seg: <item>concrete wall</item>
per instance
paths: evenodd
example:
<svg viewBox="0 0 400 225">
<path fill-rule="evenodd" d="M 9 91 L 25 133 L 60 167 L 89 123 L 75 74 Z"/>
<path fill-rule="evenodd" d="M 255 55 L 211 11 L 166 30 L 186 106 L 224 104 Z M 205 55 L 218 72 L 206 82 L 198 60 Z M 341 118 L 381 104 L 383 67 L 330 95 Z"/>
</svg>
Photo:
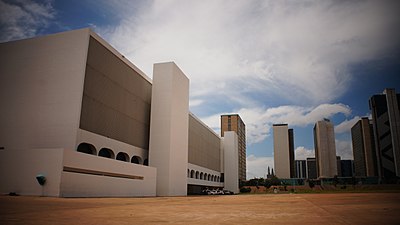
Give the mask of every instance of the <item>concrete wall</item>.
<svg viewBox="0 0 400 225">
<path fill-rule="evenodd" d="M 119 161 L 78 152 L 71 150 L 64 150 L 63 171 L 61 175 L 60 194 L 61 197 L 118 197 L 141 196 L 156 196 L 156 168 Z"/>
<path fill-rule="evenodd" d="M 0 183 L 0 193 L 5 194 L 12 192 L 23 195 L 71 197 L 119 197 L 142 196 L 156 196 L 156 169 L 151 167 L 129 163 L 82 153 L 73 150 L 55 149 L 32 149 L 30 150 L 6 150 L 0 151 L 0 175 L 4 181 Z M 45 175 L 46 179 L 46 184 L 41 187 L 35 178 L 39 174 Z"/>
<path fill-rule="evenodd" d="M 90 37 L 88 57 L 86 68 L 82 107 L 82 111 L 80 121 L 80 128 L 101 135 L 144 149 L 148 149 L 150 120 L 151 88 L 151 83 L 137 71 L 127 63 L 125 63 L 122 57 L 108 49 L 100 40 Z"/>
<path fill-rule="evenodd" d="M 188 166 L 188 174 L 187 183 L 189 184 L 203 186 L 219 187 L 223 187 L 225 183 L 221 182 L 220 183 L 221 174 L 219 171 L 211 170 L 207 168 L 203 167 L 193 164 L 189 163 Z M 193 170 L 194 175 L 197 171 L 200 175 L 202 172 L 203 176 L 202 180 L 201 177 L 197 178 L 195 176 L 191 177 L 191 174 Z M 209 177 L 210 175 L 210 180 L 208 179 Z M 207 175 L 207 177 L 204 176 Z"/>
<path fill-rule="evenodd" d="M 187 194 L 187 176 L 188 154 L 188 142 L 189 86 L 189 80 L 183 73 L 173 62 L 168 63 L 159 63 L 154 65 L 152 95 L 152 101 L 149 152 L 149 165 L 157 168 L 157 196 L 181 196 Z"/>
<path fill-rule="evenodd" d="M 36 38 L 0 44 L 0 103 L 1 107 L 0 114 L 0 146 L 8 150 L 40 148 L 75 148 L 82 98 L 84 75 L 89 36 L 89 29 L 83 29 Z"/>
<path fill-rule="evenodd" d="M 237 172 L 238 170 L 238 139 L 237 135 L 234 131 L 230 131 L 228 132 L 224 132 L 223 142 L 224 160 L 224 188 L 228 190 L 235 192 L 233 193 L 238 193 L 239 191 L 239 177 Z"/>
<path fill-rule="evenodd" d="M 139 148 L 110 138 L 106 137 L 87 131 L 79 129 L 78 134 L 77 143 L 75 149 L 75 151 L 80 143 L 87 143 L 93 145 L 96 149 L 98 155 L 100 148 L 107 148 L 113 151 L 113 152 L 116 157 L 119 152 L 125 152 L 129 157 L 130 162 L 133 156 L 141 157 L 139 164 L 143 164 L 144 160 L 148 159 L 148 150 Z"/>
<path fill-rule="evenodd" d="M 60 182 L 60 176 L 62 169 L 63 149 L 42 149 L 18 150 L 12 149 L 14 150 L 4 150 L 0 151 L 0 176 L 2 180 L 0 183 L 0 193 L 5 194 L 12 192 L 22 195 L 51 196 L 59 196 Z M 35 177 L 39 174 L 45 175 L 46 179 L 46 182 L 44 186 L 40 186 Z"/>
<path fill-rule="evenodd" d="M 204 167 L 213 170 L 220 171 L 221 167 L 221 157 L 220 144 L 221 140 L 219 136 L 211 129 L 192 114 L 189 114 L 189 140 L 188 159 L 190 163 Z"/>
<path fill-rule="evenodd" d="M 273 133 L 274 155 L 274 169 L 275 175 L 279 178 L 289 178 L 291 177 L 290 170 L 290 165 L 289 142 L 289 138 L 288 125 L 284 124 L 280 125 L 273 125 Z"/>
</svg>

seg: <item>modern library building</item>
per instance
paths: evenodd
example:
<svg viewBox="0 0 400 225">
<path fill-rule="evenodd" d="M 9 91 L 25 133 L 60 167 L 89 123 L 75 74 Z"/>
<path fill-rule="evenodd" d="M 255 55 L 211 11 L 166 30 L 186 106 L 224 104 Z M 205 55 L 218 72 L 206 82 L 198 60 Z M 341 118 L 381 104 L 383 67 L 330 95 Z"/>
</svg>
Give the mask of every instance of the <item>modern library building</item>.
<svg viewBox="0 0 400 225">
<path fill-rule="evenodd" d="M 154 64 L 152 80 L 89 28 L 39 37 L 0 44 L 0 124 L 0 174 L 3 180 L 0 184 L 0 194 L 13 192 L 23 195 L 32 195 L 70 197 L 153 196 L 183 196 L 193 193 L 198 193 L 205 188 L 222 188 L 238 193 L 238 137 L 234 131 L 225 132 L 222 138 L 189 111 L 189 78 L 172 62 Z"/>
</svg>

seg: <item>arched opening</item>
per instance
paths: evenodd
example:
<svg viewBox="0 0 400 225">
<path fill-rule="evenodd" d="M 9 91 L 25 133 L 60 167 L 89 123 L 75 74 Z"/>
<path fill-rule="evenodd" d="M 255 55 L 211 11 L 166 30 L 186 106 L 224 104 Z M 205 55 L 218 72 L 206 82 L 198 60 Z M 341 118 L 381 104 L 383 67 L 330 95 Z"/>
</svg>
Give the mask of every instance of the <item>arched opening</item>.
<svg viewBox="0 0 400 225">
<path fill-rule="evenodd" d="M 115 156 L 114 152 L 110 149 L 106 148 L 101 148 L 103 149 L 100 149 L 98 156 L 108 158 L 114 159 L 115 157 Z"/>
<path fill-rule="evenodd" d="M 195 171 L 193 170 L 191 170 L 190 174 L 190 178 L 195 178 Z"/>
<path fill-rule="evenodd" d="M 204 180 L 207 180 L 208 174 L 206 172 L 204 175 Z"/>
<path fill-rule="evenodd" d="M 201 172 L 200 174 L 200 178 L 202 181 L 203 177 L 203 172 Z"/>
<path fill-rule="evenodd" d="M 116 157 L 116 160 L 124 161 L 125 162 L 129 162 L 129 157 L 127 153 L 123 152 L 119 152 Z"/>
<path fill-rule="evenodd" d="M 190 170 L 188 168 L 187 172 L 187 176 L 189 179 L 190 175 Z"/>
<path fill-rule="evenodd" d="M 131 163 L 138 164 L 142 164 L 142 160 L 141 157 L 135 155 L 135 157 L 134 155 L 131 159 Z"/>
<path fill-rule="evenodd" d="M 199 173 L 200 172 L 196 171 L 195 178 L 198 179 L 199 179 Z"/>
<path fill-rule="evenodd" d="M 211 176 L 209 173 L 208 177 L 208 181 L 212 181 L 211 178 L 213 175 Z"/>
<path fill-rule="evenodd" d="M 143 165 L 148 166 L 149 165 L 148 160 L 149 159 L 145 159 L 143 162 Z"/>
<path fill-rule="evenodd" d="M 220 177 L 218 175 L 217 180 L 217 182 L 220 182 Z"/>
<path fill-rule="evenodd" d="M 93 155 L 97 155 L 97 152 L 95 147 L 94 146 L 94 145 L 87 143 L 82 143 L 78 145 L 77 150 L 79 152 L 80 152 Z"/>
</svg>

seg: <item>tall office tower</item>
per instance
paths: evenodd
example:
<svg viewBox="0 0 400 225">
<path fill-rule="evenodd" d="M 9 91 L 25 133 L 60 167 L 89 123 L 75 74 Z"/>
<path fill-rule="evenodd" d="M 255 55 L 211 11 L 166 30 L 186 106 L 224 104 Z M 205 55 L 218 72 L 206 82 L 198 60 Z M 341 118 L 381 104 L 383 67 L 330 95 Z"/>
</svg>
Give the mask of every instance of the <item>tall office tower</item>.
<svg viewBox="0 0 400 225">
<path fill-rule="evenodd" d="M 306 175 L 307 170 L 306 165 L 306 160 L 296 160 L 294 161 L 295 167 L 295 178 L 306 178 L 307 174 Z"/>
<path fill-rule="evenodd" d="M 246 181 L 246 131 L 244 122 L 242 120 L 238 114 L 232 114 L 230 115 L 221 115 L 221 137 L 224 137 L 224 132 L 227 131 L 235 131 L 238 137 L 238 151 L 239 169 L 238 173 L 239 177 L 239 181 L 240 180 Z"/>
<path fill-rule="evenodd" d="M 279 178 L 291 178 L 295 176 L 294 165 L 294 148 L 293 133 L 293 129 L 288 129 L 288 124 L 274 124 L 273 127 L 274 152 L 274 164 L 276 176 Z"/>
<path fill-rule="evenodd" d="M 378 176 L 385 180 L 389 180 L 396 177 L 400 177 L 400 114 L 399 110 L 400 104 L 400 95 L 395 93 L 395 89 L 385 89 L 383 94 L 372 96 L 369 101 L 370 110 L 372 111 L 372 117 L 374 129 L 375 147 L 377 159 Z"/>
<path fill-rule="evenodd" d="M 354 162 L 355 176 L 377 176 L 377 161 L 374 141 L 372 120 L 371 122 L 367 117 L 362 117 L 351 129 L 352 141 Z"/>
<path fill-rule="evenodd" d="M 317 173 L 317 178 L 327 178 L 334 177 L 337 173 L 337 168 L 336 151 L 335 142 L 334 127 L 332 123 L 327 119 L 317 122 L 314 127 L 314 141 L 316 161 Z"/>
<path fill-rule="evenodd" d="M 316 179 L 317 177 L 316 160 L 316 158 L 308 158 L 306 159 L 307 171 L 307 178 L 310 179 Z"/>
</svg>

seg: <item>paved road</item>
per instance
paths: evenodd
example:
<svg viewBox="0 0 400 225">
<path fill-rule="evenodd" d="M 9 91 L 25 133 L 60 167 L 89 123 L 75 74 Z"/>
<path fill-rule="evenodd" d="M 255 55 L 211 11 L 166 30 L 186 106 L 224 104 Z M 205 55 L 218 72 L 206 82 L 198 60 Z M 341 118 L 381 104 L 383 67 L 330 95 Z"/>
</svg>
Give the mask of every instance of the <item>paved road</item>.
<svg viewBox="0 0 400 225">
<path fill-rule="evenodd" d="M 141 198 L 63 198 L 7 196 L 0 196 L 0 224 L 4 225 L 9 224 L 116 224 L 243 224 L 361 224 L 400 224 L 400 193 L 345 193 L 341 194 L 286 194 L 218 196 L 176 197 Z"/>
</svg>

